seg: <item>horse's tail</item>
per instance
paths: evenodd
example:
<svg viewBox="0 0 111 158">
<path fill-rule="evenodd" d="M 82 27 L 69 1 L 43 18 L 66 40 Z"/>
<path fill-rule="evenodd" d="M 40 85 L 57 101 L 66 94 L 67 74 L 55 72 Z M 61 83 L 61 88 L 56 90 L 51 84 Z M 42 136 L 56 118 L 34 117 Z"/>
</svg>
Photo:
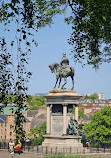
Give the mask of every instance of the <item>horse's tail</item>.
<svg viewBox="0 0 111 158">
<path fill-rule="evenodd" d="M 74 76 L 75 72 L 73 67 L 70 67 L 72 76 Z"/>
</svg>

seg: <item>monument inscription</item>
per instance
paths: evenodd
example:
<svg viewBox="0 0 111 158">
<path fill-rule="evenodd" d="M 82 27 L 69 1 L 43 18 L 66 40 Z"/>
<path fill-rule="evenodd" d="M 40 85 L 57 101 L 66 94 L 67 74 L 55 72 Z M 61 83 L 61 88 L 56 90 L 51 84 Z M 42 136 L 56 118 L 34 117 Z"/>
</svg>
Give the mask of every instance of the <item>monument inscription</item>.
<svg viewBox="0 0 111 158">
<path fill-rule="evenodd" d="M 52 121 L 51 133 L 57 135 L 62 135 L 63 133 L 63 116 L 52 116 L 52 120 L 51 123 Z"/>
</svg>

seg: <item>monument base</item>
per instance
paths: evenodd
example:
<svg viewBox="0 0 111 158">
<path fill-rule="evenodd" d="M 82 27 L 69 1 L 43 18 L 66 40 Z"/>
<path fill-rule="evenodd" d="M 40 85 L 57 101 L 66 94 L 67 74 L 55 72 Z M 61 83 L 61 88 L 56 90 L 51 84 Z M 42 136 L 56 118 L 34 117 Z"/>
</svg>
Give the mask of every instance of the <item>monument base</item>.
<svg viewBox="0 0 111 158">
<path fill-rule="evenodd" d="M 47 153 L 75 153 L 75 154 L 79 153 L 83 153 L 84 151 L 83 144 L 82 146 L 81 140 L 81 136 L 73 136 L 69 135 L 59 136 L 55 135 L 57 136 L 53 135 L 44 135 L 45 140 L 44 141 L 42 144 L 43 150 L 45 154 L 47 149 Z"/>
<path fill-rule="evenodd" d="M 46 105 L 47 103 L 47 134 L 43 137 L 45 138 L 43 144 L 42 142 L 43 152 L 46 153 L 76 153 L 74 154 L 80 153 L 84 153 L 84 149 L 82 144 L 81 141 L 81 136 L 77 136 L 78 132 L 77 131 L 78 111 L 78 104 L 79 106 L 81 96 L 76 93 L 77 92 L 73 90 L 61 89 L 52 89 L 49 94 L 44 97 L 47 99 Z M 75 105 L 75 114 L 74 116 L 73 105 Z M 70 134 L 76 134 L 74 135 L 68 135 Z M 75 120 L 76 122 L 76 123 L 74 122 Z"/>
</svg>

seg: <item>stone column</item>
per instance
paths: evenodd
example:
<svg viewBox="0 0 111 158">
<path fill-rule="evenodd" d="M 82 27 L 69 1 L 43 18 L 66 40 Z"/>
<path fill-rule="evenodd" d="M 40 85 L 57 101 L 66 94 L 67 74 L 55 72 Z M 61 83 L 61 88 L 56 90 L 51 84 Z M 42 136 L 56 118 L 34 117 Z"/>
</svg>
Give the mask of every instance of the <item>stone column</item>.
<svg viewBox="0 0 111 158">
<path fill-rule="evenodd" d="M 63 104 L 63 135 L 66 135 L 67 133 L 67 104 Z"/>
<path fill-rule="evenodd" d="M 51 130 L 51 118 L 50 109 L 50 105 L 48 103 L 47 108 L 47 134 L 50 134 Z"/>
<path fill-rule="evenodd" d="M 75 105 L 75 121 L 76 119 L 78 123 L 78 105 Z"/>
</svg>

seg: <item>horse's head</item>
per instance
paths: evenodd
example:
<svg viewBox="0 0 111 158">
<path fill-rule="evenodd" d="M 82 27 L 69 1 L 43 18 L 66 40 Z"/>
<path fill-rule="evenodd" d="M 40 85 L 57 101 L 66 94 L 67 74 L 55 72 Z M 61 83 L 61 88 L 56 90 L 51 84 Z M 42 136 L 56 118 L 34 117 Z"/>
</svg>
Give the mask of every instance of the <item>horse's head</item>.
<svg viewBox="0 0 111 158">
<path fill-rule="evenodd" d="M 52 64 L 50 64 L 49 67 L 52 73 L 54 73 L 54 65 Z"/>
<path fill-rule="evenodd" d="M 57 63 L 53 63 L 49 65 L 49 67 L 52 73 L 56 72 L 54 71 L 58 69 L 56 68 L 60 65 Z"/>
</svg>

